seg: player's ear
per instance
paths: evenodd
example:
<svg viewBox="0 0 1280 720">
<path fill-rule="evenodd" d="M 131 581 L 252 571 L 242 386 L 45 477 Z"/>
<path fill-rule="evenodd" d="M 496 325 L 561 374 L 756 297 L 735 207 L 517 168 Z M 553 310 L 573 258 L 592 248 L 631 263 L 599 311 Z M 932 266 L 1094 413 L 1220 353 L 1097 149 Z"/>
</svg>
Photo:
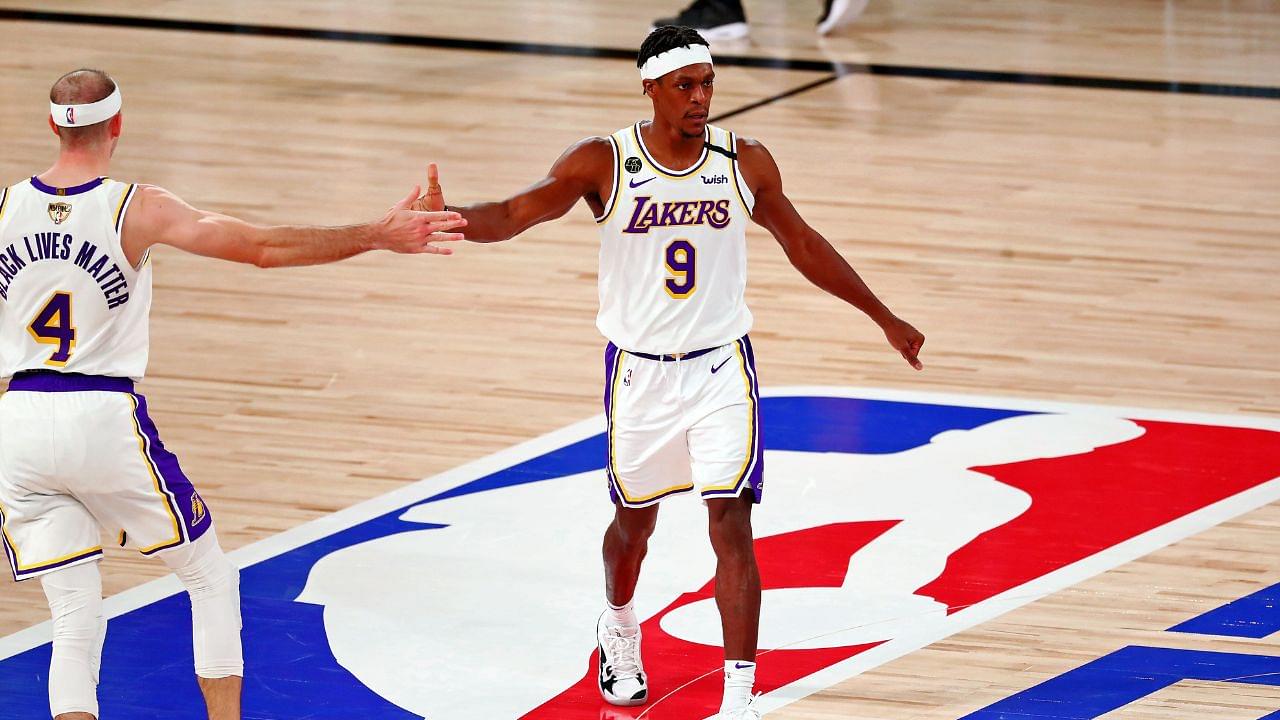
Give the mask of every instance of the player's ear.
<svg viewBox="0 0 1280 720">
<path fill-rule="evenodd" d="M 654 88 L 656 90 L 656 81 L 651 79 L 644 79 L 642 82 L 643 87 L 642 92 L 645 95 L 652 96 Z"/>
<path fill-rule="evenodd" d="M 47 118 L 47 122 L 54 135 L 60 137 L 59 128 L 53 120 L 51 115 Z"/>
</svg>

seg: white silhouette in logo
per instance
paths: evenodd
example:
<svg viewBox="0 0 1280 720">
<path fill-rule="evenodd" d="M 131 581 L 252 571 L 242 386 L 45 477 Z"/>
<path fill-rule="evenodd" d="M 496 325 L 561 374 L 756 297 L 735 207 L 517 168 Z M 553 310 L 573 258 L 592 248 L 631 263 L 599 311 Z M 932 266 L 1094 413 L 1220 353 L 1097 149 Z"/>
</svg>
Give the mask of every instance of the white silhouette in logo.
<svg viewBox="0 0 1280 720">
<path fill-rule="evenodd" d="M 401 516 L 408 522 L 449 524 L 443 529 L 408 530 L 337 551 L 317 562 L 298 601 L 325 605 L 324 626 L 335 658 L 364 684 L 391 702 L 431 719 L 519 717 L 552 698 L 584 676 L 603 597 L 599 540 L 611 517 L 603 469 L 415 506 Z M 761 649 L 830 647 L 891 638 L 904 629 L 942 617 L 944 606 L 915 592 L 942 574 L 949 556 L 978 536 L 1024 513 L 1032 501 L 1026 493 L 967 468 L 1076 454 L 1139 437 L 1143 431 L 1133 422 L 1101 415 L 1021 415 L 969 430 L 942 432 L 926 445 L 890 455 L 766 451 L 768 489 L 752 520 L 757 538 L 842 522 L 896 520 L 897 524 L 853 555 L 842 586 L 768 590 L 762 598 Z M 705 535 L 705 510 L 693 496 L 665 501 L 636 598 L 638 616 L 649 619 L 714 576 L 715 562 Z M 665 632 L 691 642 L 720 645 L 722 632 L 713 600 L 678 607 L 660 621 Z"/>
</svg>

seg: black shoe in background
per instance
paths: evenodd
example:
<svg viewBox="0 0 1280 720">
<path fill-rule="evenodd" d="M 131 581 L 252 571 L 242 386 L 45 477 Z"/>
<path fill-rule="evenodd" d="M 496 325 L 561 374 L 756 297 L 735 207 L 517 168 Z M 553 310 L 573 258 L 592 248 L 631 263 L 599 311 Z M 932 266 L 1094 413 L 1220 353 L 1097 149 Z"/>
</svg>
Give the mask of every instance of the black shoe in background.
<svg viewBox="0 0 1280 720">
<path fill-rule="evenodd" d="M 744 11 L 740 0 L 695 0 L 675 17 L 660 18 L 654 21 L 653 26 L 675 25 L 691 27 L 699 31 L 705 39 L 711 42 L 741 38 L 748 34 L 748 26 Z"/>
</svg>

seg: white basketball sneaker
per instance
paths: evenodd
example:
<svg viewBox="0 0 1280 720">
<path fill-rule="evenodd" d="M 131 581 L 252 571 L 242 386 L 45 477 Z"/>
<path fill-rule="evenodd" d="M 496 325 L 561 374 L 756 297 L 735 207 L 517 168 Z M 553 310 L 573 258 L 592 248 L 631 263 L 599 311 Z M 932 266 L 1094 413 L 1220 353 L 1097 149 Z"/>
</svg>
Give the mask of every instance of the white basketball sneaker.
<svg viewBox="0 0 1280 720">
<path fill-rule="evenodd" d="M 599 649 L 598 687 L 603 698 L 610 704 L 622 706 L 633 706 L 645 703 L 647 699 L 647 683 L 640 657 L 641 630 L 637 627 L 633 629 L 609 626 L 604 621 L 605 616 L 602 612 L 597 627 L 597 634 Z"/>
<path fill-rule="evenodd" d="M 822 16 L 818 19 L 817 32 L 822 35 L 826 35 L 843 26 L 852 23 L 863 12 L 869 0 L 825 0 Z"/>
<path fill-rule="evenodd" d="M 761 694 L 757 694 L 752 696 L 747 705 L 737 710 L 724 712 L 717 716 L 718 720 L 761 720 L 762 714 L 760 710 L 754 706 Z"/>
</svg>

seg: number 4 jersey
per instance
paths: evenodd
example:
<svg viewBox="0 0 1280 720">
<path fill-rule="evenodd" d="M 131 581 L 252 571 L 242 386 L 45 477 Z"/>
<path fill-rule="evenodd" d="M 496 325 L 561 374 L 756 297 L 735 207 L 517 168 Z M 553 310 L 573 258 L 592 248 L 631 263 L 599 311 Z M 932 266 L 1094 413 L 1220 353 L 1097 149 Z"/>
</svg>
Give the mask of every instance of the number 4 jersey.
<svg viewBox="0 0 1280 720">
<path fill-rule="evenodd" d="M 624 350 L 654 354 L 681 353 L 724 345 L 745 335 L 753 322 L 744 297 L 747 273 L 746 230 L 755 200 L 740 174 L 736 157 L 736 135 L 708 124 L 701 158 L 686 170 L 673 170 L 660 165 L 644 145 L 639 123 L 609 136 L 614 150 L 614 184 L 600 217 L 599 329 L 606 338 Z"/>
<path fill-rule="evenodd" d="M 121 246 L 121 230 L 136 186 L 102 178 L 71 188 L 55 188 L 33 178 L 0 191 L 0 377 L 8 377 L 19 371 L 50 370 L 141 379 L 148 360 L 148 319 L 151 297 L 151 264 L 145 257 L 137 270 L 129 265 Z"/>
</svg>

